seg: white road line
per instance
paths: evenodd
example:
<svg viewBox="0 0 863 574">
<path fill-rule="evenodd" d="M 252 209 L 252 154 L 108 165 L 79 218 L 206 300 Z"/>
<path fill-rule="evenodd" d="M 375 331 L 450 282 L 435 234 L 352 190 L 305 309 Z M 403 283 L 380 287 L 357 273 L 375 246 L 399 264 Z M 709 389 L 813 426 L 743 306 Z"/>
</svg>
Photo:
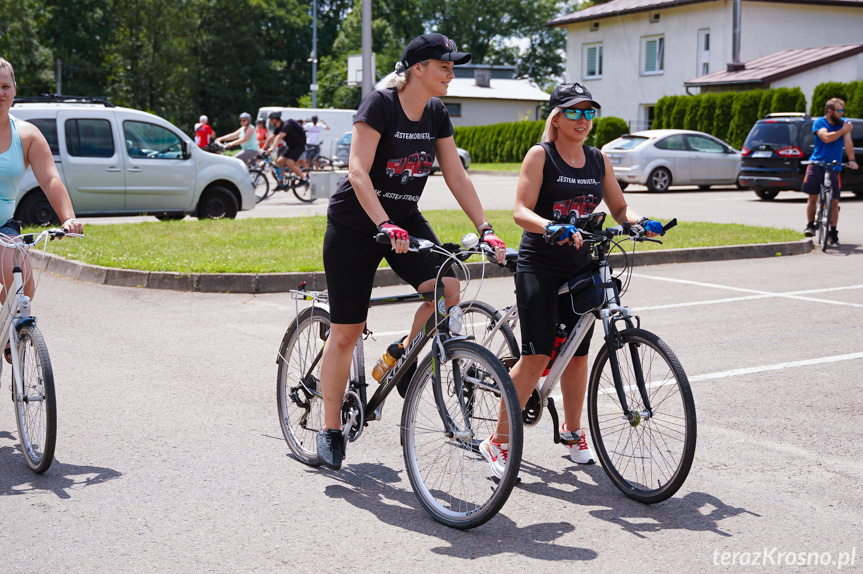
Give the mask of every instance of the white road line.
<svg viewBox="0 0 863 574">
<path fill-rule="evenodd" d="M 681 306 L 693 306 L 720 303 L 742 301 L 764 298 L 785 298 L 806 301 L 859 308 L 863 308 L 862 304 L 822 299 L 803 296 L 804 294 L 821 293 L 843 290 L 862 289 L 863 285 L 857 285 L 819 289 L 796 291 L 780 293 L 716 284 L 687 280 L 669 278 L 633 273 L 636 277 L 710 288 L 727 290 L 754 294 L 747 297 L 730 298 L 647 307 L 638 307 L 639 310 L 671 308 Z"/>
</svg>

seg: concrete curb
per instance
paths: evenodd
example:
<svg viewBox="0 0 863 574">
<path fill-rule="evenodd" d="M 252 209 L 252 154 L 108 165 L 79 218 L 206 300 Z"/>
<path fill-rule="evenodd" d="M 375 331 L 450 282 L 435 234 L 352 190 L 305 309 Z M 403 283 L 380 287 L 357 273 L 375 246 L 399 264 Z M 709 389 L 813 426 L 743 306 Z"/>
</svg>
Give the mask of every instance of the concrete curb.
<svg viewBox="0 0 863 574">
<path fill-rule="evenodd" d="M 102 267 L 65 259 L 51 254 L 44 254 L 46 271 L 85 282 L 116 286 L 221 293 L 268 293 L 285 292 L 305 282 L 310 290 L 323 290 L 327 288 L 324 272 L 248 274 L 187 274 L 171 272 L 152 272 Z M 639 266 L 679 263 L 716 261 L 796 255 L 807 253 L 815 248 L 811 238 L 795 242 L 663 250 L 637 252 L 634 262 L 629 254 L 630 265 Z M 402 280 L 390 269 L 379 269 L 375 276 L 375 287 L 404 284 Z M 513 275 L 508 269 L 487 264 L 484 271 L 486 277 L 503 277 Z M 624 255 L 615 252 L 609 258 L 612 267 L 623 267 Z M 467 265 L 473 278 L 479 277 L 483 272 L 481 263 L 471 263 Z M 41 265 L 43 252 L 31 252 L 30 257 Z"/>
</svg>

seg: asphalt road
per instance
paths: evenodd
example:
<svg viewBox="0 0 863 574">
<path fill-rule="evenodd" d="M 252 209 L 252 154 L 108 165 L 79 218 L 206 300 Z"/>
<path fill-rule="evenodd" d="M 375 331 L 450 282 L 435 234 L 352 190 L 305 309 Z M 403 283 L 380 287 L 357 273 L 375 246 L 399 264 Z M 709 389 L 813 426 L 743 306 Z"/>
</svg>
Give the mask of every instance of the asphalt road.
<svg viewBox="0 0 863 574">
<path fill-rule="evenodd" d="M 528 571 L 535 572 L 639 570 L 656 572 L 837 570 L 860 570 L 863 551 L 863 455 L 857 445 L 863 362 L 863 286 L 861 201 L 843 201 L 842 249 L 793 257 L 638 267 L 625 300 L 641 316 L 644 327 L 659 334 L 676 352 L 692 381 L 698 415 L 698 447 L 691 475 L 675 498 L 651 507 L 632 502 L 617 491 L 598 466 L 576 467 L 552 441 L 549 416 L 526 432 L 524 478 L 500 514 L 481 528 L 461 533 L 435 523 L 421 509 L 408 483 L 398 441 L 399 399 L 391 398 L 381 422 L 373 422 L 351 449 L 341 472 L 308 469 L 290 456 L 276 419 L 275 356 L 283 333 L 296 310 L 287 294 L 250 295 L 192 293 L 100 286 L 44 274 L 33 306 L 50 348 L 58 389 L 59 433 L 55 465 L 42 477 L 31 473 L 20 455 L 11 405 L 0 411 L 0 570 L 4 572 L 321 572 Z M 736 190 L 664 194 L 626 193 L 633 207 L 652 216 L 801 226 L 803 205 L 799 193 L 767 204 Z M 366 345 L 370 364 L 406 324 L 407 306 L 373 308 L 369 322 L 377 337 Z M 501 307 L 513 301 L 511 278 L 484 281 L 479 297 Z M 485 200 L 515 191 L 513 178 L 474 176 Z M 833 563 L 820 566 L 787 565 L 813 560 Z M 388 287 L 377 294 L 404 293 L 404 288 Z M 472 298 L 480 282 L 472 281 L 465 294 Z"/>
</svg>

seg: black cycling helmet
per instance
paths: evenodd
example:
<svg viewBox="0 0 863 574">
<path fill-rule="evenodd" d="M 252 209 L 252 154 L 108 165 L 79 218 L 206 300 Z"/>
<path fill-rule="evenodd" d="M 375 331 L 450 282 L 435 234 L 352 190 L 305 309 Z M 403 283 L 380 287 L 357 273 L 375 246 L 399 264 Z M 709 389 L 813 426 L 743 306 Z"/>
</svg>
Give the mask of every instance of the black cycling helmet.
<svg viewBox="0 0 863 574">
<path fill-rule="evenodd" d="M 268 118 L 272 120 L 272 119 L 276 119 L 281 120 L 281 112 L 277 111 L 273 111 L 268 114 Z"/>
</svg>

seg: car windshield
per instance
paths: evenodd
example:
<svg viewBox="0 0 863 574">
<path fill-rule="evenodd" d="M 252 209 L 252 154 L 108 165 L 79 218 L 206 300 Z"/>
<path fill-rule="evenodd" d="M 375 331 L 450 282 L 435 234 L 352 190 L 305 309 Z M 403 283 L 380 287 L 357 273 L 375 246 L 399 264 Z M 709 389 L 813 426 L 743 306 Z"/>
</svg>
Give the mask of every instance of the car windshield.
<svg viewBox="0 0 863 574">
<path fill-rule="evenodd" d="M 618 138 L 608 144 L 607 145 L 608 149 L 621 149 L 623 150 L 635 148 L 648 139 L 647 137 L 643 136 L 626 135 Z"/>
<path fill-rule="evenodd" d="M 339 145 L 350 145 L 351 141 L 352 133 L 348 132 L 341 137 L 338 142 Z"/>
<path fill-rule="evenodd" d="M 750 132 L 745 141 L 744 146 L 749 149 L 755 149 L 762 145 L 773 146 L 783 148 L 792 145 L 796 142 L 796 126 L 789 123 L 768 123 L 757 123 Z"/>
</svg>

